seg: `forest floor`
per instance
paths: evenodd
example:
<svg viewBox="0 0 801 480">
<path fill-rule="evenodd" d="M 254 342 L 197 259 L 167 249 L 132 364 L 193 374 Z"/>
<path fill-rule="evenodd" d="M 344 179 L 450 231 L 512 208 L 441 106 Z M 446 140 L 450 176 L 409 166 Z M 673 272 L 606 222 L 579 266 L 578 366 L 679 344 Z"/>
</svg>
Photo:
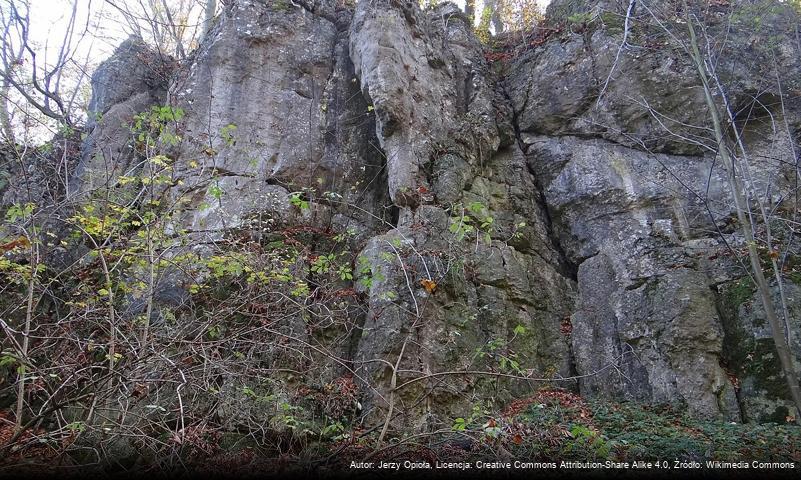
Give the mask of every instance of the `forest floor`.
<svg viewBox="0 0 801 480">
<path fill-rule="evenodd" d="M 166 470 L 164 458 L 157 464 L 142 459 L 127 465 L 87 466 L 91 469 L 102 468 L 105 473 L 146 473 L 234 475 L 238 477 L 271 473 L 314 472 L 318 474 L 348 472 L 355 465 L 372 465 L 367 468 L 356 468 L 352 473 L 376 472 L 383 461 L 386 466 L 397 462 L 399 470 L 410 470 L 416 465 L 421 470 L 449 473 L 435 467 L 446 462 L 462 462 L 456 468 L 502 470 L 506 464 L 555 462 L 558 471 L 561 462 L 589 462 L 581 468 L 592 470 L 592 461 L 614 466 L 628 462 L 630 470 L 634 462 L 655 462 L 663 471 L 683 467 L 708 468 L 708 462 L 719 461 L 746 464 L 752 470 L 760 463 L 794 463 L 796 469 L 801 463 L 801 428 L 795 425 L 753 424 L 694 419 L 674 407 L 592 401 L 563 390 L 542 390 L 530 398 L 518 400 L 494 416 L 479 412 L 467 419 L 458 419 L 450 429 L 406 438 L 389 438 L 378 448 L 376 434 L 361 435 L 357 430 L 326 440 L 278 435 L 265 442 L 224 442 L 219 435 L 187 441 L 179 462 L 170 461 Z M 0 476 L 9 473 L 68 474 L 83 470 L 70 454 L 70 441 L 49 442 L 44 431 L 31 431 L 22 436 L 24 446 L 0 457 Z M 13 427 L 6 412 L 0 412 L 0 446 L 9 439 Z"/>
</svg>

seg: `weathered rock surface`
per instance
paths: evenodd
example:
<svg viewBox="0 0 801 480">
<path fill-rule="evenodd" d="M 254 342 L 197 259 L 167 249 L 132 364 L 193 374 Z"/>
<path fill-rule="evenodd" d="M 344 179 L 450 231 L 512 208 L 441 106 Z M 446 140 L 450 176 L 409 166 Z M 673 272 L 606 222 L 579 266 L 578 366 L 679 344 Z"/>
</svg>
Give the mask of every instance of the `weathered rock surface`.
<svg viewBox="0 0 801 480">
<path fill-rule="evenodd" d="M 141 171 L 145 165 L 137 160 L 142 156 L 137 150 L 136 135 L 131 134 L 135 116 L 147 111 L 154 105 L 162 105 L 166 99 L 166 90 L 171 74 L 173 60 L 149 49 L 138 37 L 131 37 L 120 45 L 109 59 L 102 63 L 92 75 L 92 97 L 90 101 L 86 130 L 87 134 L 83 144 L 81 158 L 70 180 L 68 194 L 73 197 L 77 195 L 85 196 L 95 189 L 114 187 L 118 177 Z"/>
<path fill-rule="evenodd" d="M 281 4 L 271 5 L 248 1 L 236 3 L 225 11 L 214 32 L 196 54 L 197 59 L 186 75 L 172 86 L 172 94 L 187 114 L 182 125 L 184 140 L 179 154 L 187 181 L 194 191 L 214 180 L 234 202 L 225 202 L 222 212 L 211 208 L 205 215 L 192 219 L 192 228 L 220 229 L 233 227 L 247 213 L 260 210 L 264 205 L 264 192 L 283 192 L 280 205 L 287 205 L 286 192 L 313 186 L 319 193 L 330 191 L 347 193 L 355 182 L 375 174 L 381 157 L 369 145 L 373 132 L 367 106 L 359 94 L 348 55 L 347 33 L 330 20 L 298 7 Z M 199 165 L 191 168 L 186 165 L 192 159 Z M 216 221 L 204 217 L 216 213 Z M 231 225 L 221 223 L 226 216 Z"/>
<path fill-rule="evenodd" d="M 785 401 L 790 396 L 785 380 L 780 374 L 780 365 L 773 344 L 772 336 L 765 317 L 764 308 L 749 279 L 745 278 L 720 285 L 719 305 L 726 338 L 722 357 L 738 379 L 740 406 L 744 420 L 750 421 L 782 423 L 789 416 L 793 416 L 793 407 Z M 796 283 L 784 282 L 784 293 L 787 304 L 790 349 L 797 353 L 801 344 L 801 290 Z M 776 304 L 781 304 L 780 292 L 773 282 L 773 296 Z"/>
<path fill-rule="evenodd" d="M 464 17 L 455 6 L 446 4 L 424 16 L 411 2 L 362 2 L 357 6 L 351 30 L 352 56 L 366 96 L 370 98 L 377 114 L 377 133 L 386 154 L 389 193 L 401 210 L 397 228 L 369 242 L 364 254 L 387 274 L 384 281 L 373 284 L 370 290 L 370 312 L 363 328 L 370 336 L 358 346 L 358 359 L 390 358 L 410 372 L 435 373 L 448 364 L 453 369 L 497 368 L 512 359 L 531 374 L 571 376 L 569 345 L 558 326 L 571 309 L 574 284 L 559 252 L 549 237 L 547 220 L 538 202 L 539 194 L 513 134 L 512 116 Z M 493 382 L 491 378 L 444 377 L 420 382 L 401 394 L 404 408 L 431 394 L 422 413 L 460 415 L 471 392 L 488 392 Z M 509 390 L 492 395 L 503 402 L 526 391 L 526 384 L 504 383 Z M 462 239 L 458 234 L 465 210 L 472 215 L 476 230 Z M 389 380 L 392 373 L 383 366 L 369 366 L 370 375 Z M 432 296 L 421 284 L 432 279 L 438 286 Z M 420 373 L 400 374 L 398 382 L 410 381 Z M 482 232 L 480 226 L 488 217 L 494 225 Z M 386 299 L 387 292 L 397 292 L 400 301 Z M 472 212 L 461 207 L 470 205 L 478 206 Z M 428 416 L 421 416 L 423 422 L 434 421 Z"/>
<path fill-rule="evenodd" d="M 551 16 L 564 20 L 578 12 L 593 20 L 567 28 L 501 66 L 489 64 L 465 17 L 449 2 L 424 12 L 411 0 L 360 1 L 352 11 L 336 2 L 272 2 L 240 0 L 231 2 L 190 61 L 172 76 L 169 88 L 148 70 L 122 74 L 139 47 L 127 41 L 94 77 L 93 111 L 103 114 L 88 136 L 76 176 L 78 189 L 87 193 L 136 166 L 138 157 L 128 123 L 133 115 L 168 99 L 185 113 L 173 126 L 181 141 L 163 147 L 175 175 L 163 191 L 178 213 L 170 229 L 182 242 L 176 249 L 206 255 L 224 239 L 243 233 L 268 236 L 283 227 L 354 228 L 349 247 L 362 253 L 344 287 L 360 290 L 362 312 L 350 319 L 357 334 L 326 336 L 325 343 L 343 359 L 329 370 L 352 369 L 363 386 L 362 406 L 372 419 L 382 418 L 389 404 L 405 416 L 396 424 L 436 428 L 467 414 L 475 397 L 503 403 L 531 392 L 546 380 L 590 396 L 682 404 L 697 416 L 755 420 L 778 418 L 789 406 L 756 296 L 738 286 L 745 273 L 731 252 L 741 248 L 723 168 L 710 151 L 705 105 L 696 72 L 682 51 L 665 46 L 665 35 L 644 21 L 628 41 L 643 48 L 625 48 L 609 77 L 621 40 L 619 2 L 554 1 Z M 724 56 L 718 64 L 754 175 L 754 189 L 770 207 L 794 189 L 801 111 L 798 94 L 799 53 L 789 38 L 780 37 L 775 71 L 788 80 L 779 91 L 767 63 Z M 786 281 L 789 319 L 795 351 L 799 352 L 800 287 Z M 308 342 L 319 341 L 300 317 L 276 327 Z M 229 398 L 215 407 L 233 425 L 242 400 Z M 730 41 L 742 46 L 753 40 L 743 26 L 734 25 Z M 184 279 L 170 277 L 159 290 L 185 289 Z M 765 111 L 741 125 L 741 110 Z M 293 267 L 308 278 L 314 276 L 306 264 Z M 452 374 L 463 370 L 482 371 L 484 375 Z M 108 88 L 122 75 L 130 80 Z M 784 18 L 771 18 L 781 28 Z"/>
<path fill-rule="evenodd" d="M 735 392 L 723 360 L 741 343 L 725 327 L 716 306 L 717 285 L 741 277 L 744 271 L 725 254 L 729 245 L 738 248 L 733 206 L 723 167 L 716 161 L 704 130 L 709 121 L 697 73 L 684 52 L 660 46 L 658 39 L 666 33 L 647 22 L 631 31 L 630 44 L 651 33 L 646 48 L 624 48 L 610 77 L 621 40 L 614 15 L 622 10 L 579 2 L 554 2 L 552 9 L 563 17 L 585 11 L 584 25 L 517 58 L 509 75 L 510 91 L 521 93 L 513 99 L 529 166 L 537 178 L 553 221 L 555 233 L 570 260 L 578 264 L 578 307 L 572 317 L 575 360 L 578 374 L 588 375 L 619 360 L 621 365 L 581 380 L 581 388 L 588 393 L 661 402 L 684 402 L 695 414 L 740 418 Z M 739 48 L 723 53 L 716 73 L 727 81 L 729 100 L 735 122 L 743 110 L 764 110 L 747 123 L 737 124 L 746 150 L 739 153 L 751 163 L 753 195 L 771 204 L 790 194 L 796 157 L 791 132 L 797 132 L 798 104 L 794 100 L 781 107 L 775 99 L 787 94 L 760 74 L 770 67 L 757 55 L 743 55 Z M 775 71 L 798 72 L 797 51 L 789 38 L 779 39 Z M 740 403 L 755 411 L 757 402 L 765 407 L 760 414 L 773 412 L 755 388 L 740 389 Z M 735 45 L 757 35 L 738 24 L 729 32 Z M 679 21 L 668 25 L 674 35 L 687 37 Z M 745 326 L 752 343 L 768 336 Z M 712 14 L 711 28 L 722 28 Z M 746 320 L 729 320 L 740 328 Z M 774 124 L 763 119 L 768 116 L 777 120 Z M 784 23 L 774 18 L 777 29 Z"/>
</svg>

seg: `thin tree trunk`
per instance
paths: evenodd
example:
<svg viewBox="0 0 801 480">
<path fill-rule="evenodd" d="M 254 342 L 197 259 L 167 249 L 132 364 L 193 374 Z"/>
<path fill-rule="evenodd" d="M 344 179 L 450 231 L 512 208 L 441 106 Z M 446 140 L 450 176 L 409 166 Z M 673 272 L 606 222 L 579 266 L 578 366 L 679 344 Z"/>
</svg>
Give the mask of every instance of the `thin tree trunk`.
<svg viewBox="0 0 801 480">
<path fill-rule="evenodd" d="M 184 59 L 186 55 L 184 51 L 182 41 L 183 43 L 182 33 L 179 33 L 179 26 L 175 22 L 170 11 L 170 9 L 165 0 L 162 0 L 163 9 L 167 22 L 166 28 L 172 37 L 172 38 L 175 43 L 175 54 L 178 59 Z"/>
<path fill-rule="evenodd" d="M 475 0 L 466 0 L 465 5 L 465 13 L 469 20 L 470 20 L 471 26 L 475 26 Z"/>
<path fill-rule="evenodd" d="M 498 35 L 504 31 L 504 25 L 501 14 L 502 4 L 503 0 L 485 0 L 486 8 L 490 8 L 491 12 L 491 22 L 494 30 L 493 34 Z"/>
<path fill-rule="evenodd" d="M 4 80 L 0 90 L 0 126 L 6 142 L 13 145 L 15 142 L 15 137 L 11 123 L 11 120 L 8 105 L 8 97 L 10 93 L 10 84 Z"/>
<path fill-rule="evenodd" d="M 153 313 L 155 280 L 155 265 L 152 226 L 147 225 L 147 247 L 148 265 L 147 302 L 143 329 L 142 333 L 141 344 L 142 354 L 146 353 L 148 344 L 150 320 Z"/>
<path fill-rule="evenodd" d="M 217 5 L 216 0 L 206 0 L 206 4 L 204 12 L 203 31 L 201 37 L 201 39 L 205 37 L 211 29 L 216 11 L 216 7 Z"/>
<path fill-rule="evenodd" d="M 701 79 L 707 105 L 713 125 L 715 137 L 720 155 L 725 167 L 729 171 L 728 180 L 734 198 L 736 211 L 747 246 L 754 279 L 760 294 L 781 366 L 797 412 L 796 418 L 801 419 L 801 390 L 789 345 L 784 335 L 784 330 L 776 313 L 768 284 L 763 272 L 754 236 L 754 227 L 749 218 L 745 213 L 747 206 L 740 178 L 736 173 L 735 164 L 729 153 L 721 122 L 709 83 L 706 67 L 700 52 L 689 9 L 685 0 L 684 6 L 690 38 L 691 55 Z"/>
<path fill-rule="evenodd" d="M 30 272 L 30 277 L 28 285 L 26 312 L 25 323 L 23 329 L 23 338 L 19 372 L 19 380 L 17 394 L 17 400 L 15 412 L 15 422 L 14 433 L 20 432 L 23 426 L 23 414 L 25 394 L 26 379 L 29 363 L 28 354 L 30 342 L 30 334 L 32 322 L 34 301 L 34 290 L 36 279 L 38 260 L 38 246 L 35 238 L 31 240 L 30 262 L 29 260 Z"/>
</svg>

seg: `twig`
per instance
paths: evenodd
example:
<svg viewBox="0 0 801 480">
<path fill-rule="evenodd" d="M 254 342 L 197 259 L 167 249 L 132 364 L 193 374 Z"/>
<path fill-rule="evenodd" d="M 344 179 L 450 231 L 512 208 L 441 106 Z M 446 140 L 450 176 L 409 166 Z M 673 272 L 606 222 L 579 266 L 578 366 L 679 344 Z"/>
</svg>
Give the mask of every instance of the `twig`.
<svg viewBox="0 0 801 480">
<path fill-rule="evenodd" d="M 636 0 L 630 0 L 624 23 L 623 39 L 616 53 L 615 59 L 609 73 L 599 94 L 596 100 L 596 106 L 600 103 L 602 97 L 606 91 L 610 82 L 619 60 L 620 55 L 622 51 L 628 44 L 628 39 L 630 28 L 630 22 L 631 16 L 636 5 Z"/>
<path fill-rule="evenodd" d="M 395 396 L 397 381 L 397 373 L 404 354 L 408 340 L 408 336 L 404 341 L 397 360 L 393 368 L 390 384 L 389 407 L 384 425 L 378 439 L 378 444 L 377 448 L 380 448 L 384 438 L 388 430 L 390 422 L 392 419 L 395 402 Z"/>
</svg>

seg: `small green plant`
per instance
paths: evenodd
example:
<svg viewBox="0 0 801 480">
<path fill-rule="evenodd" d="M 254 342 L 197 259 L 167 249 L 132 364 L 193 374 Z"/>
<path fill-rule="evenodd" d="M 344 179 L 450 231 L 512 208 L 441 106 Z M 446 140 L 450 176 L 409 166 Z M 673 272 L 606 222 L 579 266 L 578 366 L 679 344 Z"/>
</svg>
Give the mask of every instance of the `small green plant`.
<svg viewBox="0 0 801 480">
<path fill-rule="evenodd" d="M 509 347 L 512 341 L 516 338 L 525 334 L 526 330 L 522 325 L 517 325 L 514 330 L 514 337 L 508 341 L 500 337 L 493 338 L 475 350 L 475 358 L 483 359 L 484 358 L 490 358 L 496 361 L 501 371 L 524 375 L 525 371 L 521 368 L 517 354 L 512 351 Z"/>
<path fill-rule="evenodd" d="M 501 371 L 512 371 L 513 373 L 520 374 L 524 373 L 520 367 L 519 362 L 515 359 L 516 355 L 510 356 L 503 355 L 499 355 L 499 364 Z"/>
<path fill-rule="evenodd" d="M 336 254 L 330 254 L 328 255 L 320 255 L 312 262 L 311 269 L 312 272 L 320 274 L 328 273 L 336 259 Z"/>
<path fill-rule="evenodd" d="M 291 296 L 298 298 L 302 298 L 308 296 L 309 292 L 309 287 L 307 283 L 303 281 L 297 281 L 294 286 L 290 292 Z"/>
<path fill-rule="evenodd" d="M 449 231 L 455 235 L 457 240 L 461 241 L 467 236 L 474 233 L 481 236 L 487 245 L 491 244 L 492 240 L 491 235 L 494 231 L 495 227 L 494 218 L 490 216 L 485 206 L 480 202 L 471 202 L 466 209 L 457 205 L 457 211 L 460 211 L 460 216 L 451 216 Z"/>
<path fill-rule="evenodd" d="M 592 458 L 604 459 L 608 457 L 611 449 L 612 443 L 608 441 L 598 432 L 591 429 L 584 425 L 578 424 L 574 424 L 570 430 L 571 437 L 574 439 L 573 442 L 569 442 L 565 449 L 569 451 L 577 448 L 587 450 Z"/>
<path fill-rule="evenodd" d="M 209 269 L 214 278 L 219 279 L 226 276 L 233 277 L 237 277 L 239 276 L 248 269 L 245 264 L 245 259 L 243 254 L 231 253 L 227 255 L 217 255 L 209 257 L 205 262 L 205 266 Z"/>
<path fill-rule="evenodd" d="M 358 284 L 365 289 L 370 289 L 377 280 L 379 282 L 384 280 L 384 277 L 380 270 L 380 267 L 373 267 L 370 261 L 366 256 L 361 255 L 357 258 L 356 265 L 356 275 L 358 279 Z"/>
<path fill-rule="evenodd" d="M 5 215 L 6 221 L 10 223 L 16 223 L 18 220 L 25 221 L 29 219 L 33 213 L 36 207 L 35 203 L 27 203 L 23 204 L 15 203 L 8 208 Z"/>
<path fill-rule="evenodd" d="M 511 235 L 510 240 L 513 239 L 518 240 L 522 238 L 523 234 L 522 229 L 527 226 L 527 222 L 520 222 L 516 224 L 515 224 Z"/>
<path fill-rule="evenodd" d="M 452 431 L 462 432 L 466 430 L 467 426 L 467 422 L 466 422 L 465 418 L 461 417 L 455 419 L 453 424 L 451 428 Z"/>
<path fill-rule="evenodd" d="M 222 328 L 218 325 L 212 325 L 214 326 L 210 326 L 207 330 L 206 333 L 209 339 L 215 340 L 221 337 L 222 332 Z"/>
<path fill-rule="evenodd" d="M 146 111 L 134 116 L 131 131 L 135 134 L 138 141 L 148 147 L 154 147 L 157 141 L 161 141 L 164 145 L 175 146 L 180 142 L 181 138 L 167 127 L 171 124 L 180 121 L 184 116 L 184 111 L 179 108 L 175 108 L 168 105 L 162 106 L 152 106 L 150 110 Z"/>
<path fill-rule="evenodd" d="M 68 424 L 63 427 L 67 430 L 74 432 L 82 432 L 86 430 L 86 424 L 82 421 L 76 421 Z"/>
<path fill-rule="evenodd" d="M 276 423 L 284 426 L 292 431 L 296 431 L 302 434 L 314 434 L 314 432 L 306 427 L 305 423 L 300 420 L 297 415 L 298 413 L 302 413 L 302 407 L 292 405 L 286 402 L 279 403 L 279 411 L 282 412 L 271 419 Z"/>
<path fill-rule="evenodd" d="M 221 136 L 225 142 L 229 146 L 233 146 L 236 141 L 235 136 L 234 138 L 233 133 L 237 128 L 237 126 L 233 124 L 229 124 L 223 127 L 222 127 L 220 132 Z"/>
<path fill-rule="evenodd" d="M 302 210 L 308 210 L 310 207 L 309 202 L 303 198 L 303 192 L 291 192 L 289 198 L 290 204 Z"/>
<path fill-rule="evenodd" d="M 74 128 L 66 124 L 63 123 L 59 125 L 59 134 L 65 136 L 65 137 L 69 137 L 73 136 L 75 132 Z"/>
<path fill-rule="evenodd" d="M 105 361 L 109 361 L 116 363 L 123 359 L 123 355 L 119 353 L 114 353 L 113 355 L 107 354 L 105 356 Z"/>
<path fill-rule="evenodd" d="M 464 216 L 460 217 L 451 217 L 451 223 L 449 227 L 449 231 L 455 235 L 457 240 L 461 241 L 468 235 L 472 233 L 475 229 L 472 223 L 472 218 L 468 216 Z"/>
<path fill-rule="evenodd" d="M 477 348 L 476 351 L 478 358 L 483 358 L 488 355 L 492 353 L 506 345 L 506 341 L 501 338 L 495 338 L 489 340 L 486 344 Z"/>
<path fill-rule="evenodd" d="M 215 182 L 215 183 L 209 186 L 208 191 L 209 195 L 219 201 L 222 197 L 224 193 L 224 191 L 220 186 L 218 182 Z"/>
<path fill-rule="evenodd" d="M 329 424 L 322 428 L 320 432 L 320 436 L 324 438 L 329 438 L 335 440 L 341 438 L 342 434 L 345 430 L 345 426 L 341 422 L 337 421 Z"/>
<path fill-rule="evenodd" d="M 485 416 L 487 413 L 478 402 L 472 406 L 470 415 L 465 418 L 463 417 L 456 418 L 451 428 L 452 431 L 457 431 L 462 432 L 467 430 L 472 425 L 476 424 L 479 419 Z"/>
<path fill-rule="evenodd" d="M 333 240 L 339 243 L 347 240 L 355 236 L 357 232 L 354 228 L 350 227 L 345 231 L 341 233 L 340 233 L 333 237 Z"/>
<path fill-rule="evenodd" d="M 393 291 L 387 291 L 379 294 L 379 298 L 380 300 L 389 301 L 393 301 L 398 299 L 399 298 L 397 293 Z"/>
<path fill-rule="evenodd" d="M 11 366 L 17 363 L 18 360 L 16 356 L 10 355 L 2 355 L 4 356 L 0 356 L 0 369 L 5 368 L 3 367 Z"/>
<path fill-rule="evenodd" d="M 337 272 L 338 277 L 342 280 L 352 280 L 353 278 L 353 273 L 351 267 L 347 265 L 344 265 L 340 266 Z"/>
</svg>

